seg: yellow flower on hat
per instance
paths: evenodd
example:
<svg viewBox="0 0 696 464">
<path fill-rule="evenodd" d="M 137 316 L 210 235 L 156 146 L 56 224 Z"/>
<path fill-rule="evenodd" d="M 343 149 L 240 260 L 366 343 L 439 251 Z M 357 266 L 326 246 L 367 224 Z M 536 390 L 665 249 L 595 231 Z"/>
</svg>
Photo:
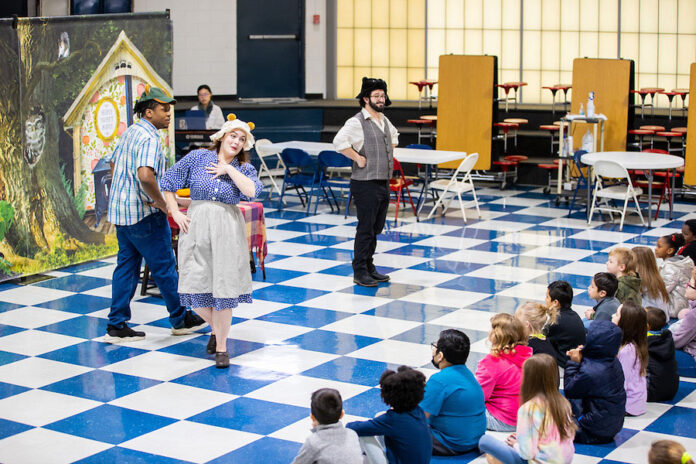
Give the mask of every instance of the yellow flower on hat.
<svg viewBox="0 0 696 464">
<path fill-rule="evenodd" d="M 236 115 L 233 113 L 229 113 L 227 117 L 228 122 L 229 121 L 232 121 L 236 119 Z"/>
<path fill-rule="evenodd" d="M 256 125 L 252 122 L 248 123 L 236 118 L 235 114 L 231 113 L 227 116 L 227 120 L 219 131 L 209 137 L 212 142 L 216 142 L 220 140 L 228 133 L 234 130 L 242 130 L 246 136 L 246 141 L 244 146 L 244 150 L 247 151 L 251 150 L 255 142 L 254 137 L 251 132 Z"/>
<path fill-rule="evenodd" d="M 253 122 L 249 122 L 247 123 L 250 129 L 250 130 L 254 130 L 255 128 L 255 124 Z"/>
</svg>

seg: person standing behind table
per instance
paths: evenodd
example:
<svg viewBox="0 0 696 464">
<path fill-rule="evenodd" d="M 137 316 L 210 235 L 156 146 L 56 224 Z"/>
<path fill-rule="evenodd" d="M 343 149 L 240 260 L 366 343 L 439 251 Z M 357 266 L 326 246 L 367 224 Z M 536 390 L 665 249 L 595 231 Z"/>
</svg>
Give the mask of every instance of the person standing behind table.
<svg viewBox="0 0 696 464">
<path fill-rule="evenodd" d="M 135 341 L 145 338 L 145 333 L 131 329 L 127 323 L 131 316 L 130 303 L 140 279 L 141 262 L 144 258 L 161 293 L 167 308 L 174 336 L 188 334 L 205 325 L 204 320 L 181 306 L 177 286 L 178 278 L 175 259 L 171 244 L 171 232 L 167 218 L 167 206 L 158 186 L 166 168 L 167 161 L 162 149 L 158 130 L 169 127 L 171 106 L 176 101 L 159 88 L 152 88 L 148 85 L 141 97 L 136 103 L 134 109 L 140 120 L 125 131 L 112 154 L 105 159 L 110 162 L 112 179 L 107 216 L 107 220 L 116 226 L 116 233 L 119 249 L 112 284 L 112 300 L 105 342 L 116 343 Z"/>
<path fill-rule="evenodd" d="M 358 223 L 355 237 L 353 267 L 355 283 L 362 286 L 373 287 L 390 280 L 389 276 L 378 273 L 372 260 L 377 242 L 377 235 L 381 233 L 384 226 L 389 203 L 390 192 L 388 186 L 393 170 L 393 149 L 398 143 L 398 131 L 383 113 L 385 107 L 391 105 L 387 92 L 387 83 L 381 79 L 363 77 L 361 90 L 357 97 L 362 110 L 346 122 L 336 135 L 333 141 L 335 149 L 353 161 L 350 190 L 353 201 L 356 206 Z"/>
<path fill-rule="evenodd" d="M 206 130 L 220 129 L 225 122 L 221 108 L 213 103 L 212 98 L 212 92 L 209 86 L 205 84 L 198 86 L 197 93 L 199 104 L 193 106 L 190 110 L 195 110 L 204 111 L 206 114 Z"/>
<path fill-rule="evenodd" d="M 229 359 L 226 343 L 232 319 L 232 310 L 240 303 L 251 303 L 252 283 L 249 265 L 249 253 L 244 216 L 236 205 L 242 200 L 247 200 L 260 194 L 263 188 L 257 177 L 256 170 L 249 162 L 248 152 L 253 147 L 254 139 L 251 133 L 254 125 L 235 119 L 235 115 L 229 114 L 228 120 L 218 132 L 210 137 L 214 144 L 211 149 L 195 150 L 180 160 L 164 175 L 162 187 L 173 218 L 181 230 L 178 246 L 180 265 L 179 289 L 182 304 L 191 307 L 213 328 L 206 350 L 209 354 L 215 353 L 216 368 L 229 368 Z M 191 202 L 186 215 L 178 210 L 175 191 L 187 187 L 191 189 Z"/>
</svg>

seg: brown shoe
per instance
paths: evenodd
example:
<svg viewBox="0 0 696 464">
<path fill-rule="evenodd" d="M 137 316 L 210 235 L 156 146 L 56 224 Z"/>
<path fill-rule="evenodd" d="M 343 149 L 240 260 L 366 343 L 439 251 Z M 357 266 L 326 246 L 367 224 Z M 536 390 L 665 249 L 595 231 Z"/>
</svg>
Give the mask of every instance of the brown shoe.
<svg viewBox="0 0 696 464">
<path fill-rule="evenodd" d="M 216 336 L 213 334 L 211 334 L 210 338 L 207 344 L 206 351 L 208 354 L 212 354 L 216 352 Z"/>
<path fill-rule="evenodd" d="M 229 359 L 228 353 L 226 352 L 216 352 L 215 355 L 215 364 L 216 368 L 228 368 L 230 364 Z"/>
</svg>

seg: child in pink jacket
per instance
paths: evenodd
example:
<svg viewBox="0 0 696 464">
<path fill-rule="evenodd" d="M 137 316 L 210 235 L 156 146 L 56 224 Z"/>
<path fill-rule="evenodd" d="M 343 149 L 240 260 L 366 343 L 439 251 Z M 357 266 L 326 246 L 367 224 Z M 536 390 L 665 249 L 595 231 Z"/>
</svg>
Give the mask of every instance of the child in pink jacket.
<svg viewBox="0 0 696 464">
<path fill-rule="evenodd" d="M 510 314 L 500 313 L 491 318 L 491 330 L 489 336 L 491 344 L 491 352 L 479 362 L 475 376 L 483 390 L 486 408 L 487 430 L 506 432 L 514 432 L 517 424 L 517 411 L 519 407 L 519 399 L 522 380 L 522 366 L 525 360 L 532 356 L 533 350 L 527 346 L 527 340 L 525 328 L 519 320 Z"/>
</svg>

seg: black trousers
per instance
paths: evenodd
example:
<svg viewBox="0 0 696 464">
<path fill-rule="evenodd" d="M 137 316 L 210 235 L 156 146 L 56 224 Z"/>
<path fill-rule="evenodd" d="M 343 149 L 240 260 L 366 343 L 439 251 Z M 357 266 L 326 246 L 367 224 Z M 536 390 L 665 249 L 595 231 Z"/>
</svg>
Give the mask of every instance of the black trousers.
<svg viewBox="0 0 696 464">
<path fill-rule="evenodd" d="M 373 257 L 377 242 L 377 235 L 381 233 L 384 227 L 389 203 L 389 197 L 388 180 L 370 180 L 366 181 L 352 180 L 350 186 L 352 200 L 356 206 L 358 222 L 355 236 L 353 265 L 354 275 L 363 275 L 374 271 Z"/>
</svg>

